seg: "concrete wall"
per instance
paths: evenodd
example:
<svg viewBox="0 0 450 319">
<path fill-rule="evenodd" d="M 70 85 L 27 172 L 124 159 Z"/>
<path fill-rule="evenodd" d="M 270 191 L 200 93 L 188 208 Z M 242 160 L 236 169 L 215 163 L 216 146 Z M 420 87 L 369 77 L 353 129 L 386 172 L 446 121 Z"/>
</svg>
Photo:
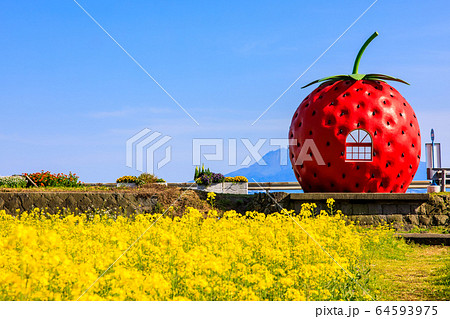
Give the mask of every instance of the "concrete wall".
<svg viewBox="0 0 450 319">
<path fill-rule="evenodd" d="M 208 186 L 198 185 L 198 190 L 209 192 L 219 193 L 232 194 L 248 194 L 248 183 L 240 182 L 241 183 L 224 182 L 222 183 L 214 183 Z"/>
</svg>

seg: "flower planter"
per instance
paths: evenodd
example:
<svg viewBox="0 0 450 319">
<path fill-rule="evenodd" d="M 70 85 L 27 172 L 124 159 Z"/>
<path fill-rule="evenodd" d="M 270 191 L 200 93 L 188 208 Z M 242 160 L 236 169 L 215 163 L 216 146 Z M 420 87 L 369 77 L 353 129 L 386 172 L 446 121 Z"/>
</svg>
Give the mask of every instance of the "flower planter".
<svg viewBox="0 0 450 319">
<path fill-rule="evenodd" d="M 224 182 L 223 185 L 223 193 L 234 194 L 248 194 L 248 182 Z"/>
<path fill-rule="evenodd" d="M 203 185 L 197 185 L 197 189 L 200 190 L 208 192 L 220 193 L 231 194 L 248 194 L 248 182 L 239 182 L 235 183 L 231 182 L 223 182 L 221 183 L 214 183 L 207 186 Z"/>
<path fill-rule="evenodd" d="M 427 193 L 437 193 L 441 191 L 441 187 L 438 185 L 428 185 L 427 188 Z"/>
<path fill-rule="evenodd" d="M 200 190 L 208 192 L 221 193 L 223 193 L 223 189 L 222 184 L 224 183 L 213 183 L 211 184 L 206 186 L 204 185 L 197 185 L 197 189 Z"/>
<path fill-rule="evenodd" d="M 137 186 L 137 184 L 135 183 L 117 183 L 117 187 L 124 187 L 133 188 Z"/>
</svg>

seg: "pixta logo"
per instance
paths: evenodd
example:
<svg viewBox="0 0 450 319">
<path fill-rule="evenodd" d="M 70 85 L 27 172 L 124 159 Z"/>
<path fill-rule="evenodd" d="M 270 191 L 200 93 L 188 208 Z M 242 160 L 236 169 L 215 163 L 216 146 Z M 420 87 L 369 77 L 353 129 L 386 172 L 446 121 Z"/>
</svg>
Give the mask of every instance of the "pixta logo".
<svg viewBox="0 0 450 319">
<path fill-rule="evenodd" d="M 228 165 L 238 165 L 237 156 L 238 140 L 245 148 L 246 157 L 238 164 L 244 166 L 248 166 L 253 160 L 259 165 L 263 166 L 267 165 L 260 152 L 262 148 L 268 141 L 270 146 L 277 146 L 281 149 L 286 149 L 290 145 L 297 145 L 296 139 L 275 138 L 269 139 L 259 139 L 253 144 L 248 138 L 236 139 L 204 139 L 199 138 L 193 139 L 192 146 L 192 164 L 198 166 L 203 162 L 202 157 L 207 161 L 225 161 L 225 147 L 228 151 Z M 306 139 L 300 150 L 299 154 L 295 156 L 295 164 L 301 164 L 306 161 L 317 161 L 317 165 L 326 165 L 313 139 Z M 288 159 L 287 152 L 280 152 L 280 166 L 284 166 L 288 165 Z M 208 153 L 202 151 L 202 147 L 210 149 Z M 213 152 L 210 151 L 213 147 Z"/>
<path fill-rule="evenodd" d="M 135 168 L 139 171 L 153 174 L 154 171 L 156 152 L 173 138 L 169 136 L 162 136 L 162 133 L 145 128 L 127 140 L 126 145 L 126 166 Z M 171 146 L 166 146 L 163 158 L 156 163 L 157 169 L 160 169 L 171 161 Z"/>
</svg>

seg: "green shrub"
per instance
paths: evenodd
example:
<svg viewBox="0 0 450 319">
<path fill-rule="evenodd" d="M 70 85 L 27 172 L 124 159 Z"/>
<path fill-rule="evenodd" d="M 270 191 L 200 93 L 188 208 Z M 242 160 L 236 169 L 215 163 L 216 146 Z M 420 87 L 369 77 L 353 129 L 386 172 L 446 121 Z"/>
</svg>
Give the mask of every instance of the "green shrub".
<svg viewBox="0 0 450 319">
<path fill-rule="evenodd" d="M 25 177 L 21 176 L 6 176 L 4 177 L 0 177 L 0 187 L 15 188 L 23 188 L 27 186 L 27 181 Z"/>
<path fill-rule="evenodd" d="M 207 169 L 204 168 L 204 164 L 202 164 L 201 168 L 200 168 L 196 166 L 194 176 L 194 180 L 196 180 L 204 175 L 211 176 L 212 174 L 212 173 L 209 168 Z"/>
<path fill-rule="evenodd" d="M 137 179 L 136 183 L 139 185 L 143 185 L 152 183 L 156 183 L 158 180 L 158 178 L 152 174 L 146 173 L 142 173 Z"/>
</svg>

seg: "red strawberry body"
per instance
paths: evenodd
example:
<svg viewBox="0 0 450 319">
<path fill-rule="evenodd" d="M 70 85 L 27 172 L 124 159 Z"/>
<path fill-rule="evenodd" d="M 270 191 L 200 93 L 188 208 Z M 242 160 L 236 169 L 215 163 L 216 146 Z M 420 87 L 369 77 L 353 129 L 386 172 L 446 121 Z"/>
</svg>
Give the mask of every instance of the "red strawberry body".
<svg viewBox="0 0 450 319">
<path fill-rule="evenodd" d="M 290 129 L 289 138 L 295 141 L 290 147 L 290 158 L 296 176 L 305 192 L 385 192 L 404 193 L 410 184 L 419 165 L 421 150 L 421 140 L 418 122 L 413 110 L 399 92 L 386 82 L 369 80 L 348 80 L 324 83 L 307 96 L 298 108 L 293 117 Z M 303 161 L 299 157 L 302 146 L 307 139 L 312 139 L 320 155 L 312 152 L 312 160 Z"/>
</svg>

